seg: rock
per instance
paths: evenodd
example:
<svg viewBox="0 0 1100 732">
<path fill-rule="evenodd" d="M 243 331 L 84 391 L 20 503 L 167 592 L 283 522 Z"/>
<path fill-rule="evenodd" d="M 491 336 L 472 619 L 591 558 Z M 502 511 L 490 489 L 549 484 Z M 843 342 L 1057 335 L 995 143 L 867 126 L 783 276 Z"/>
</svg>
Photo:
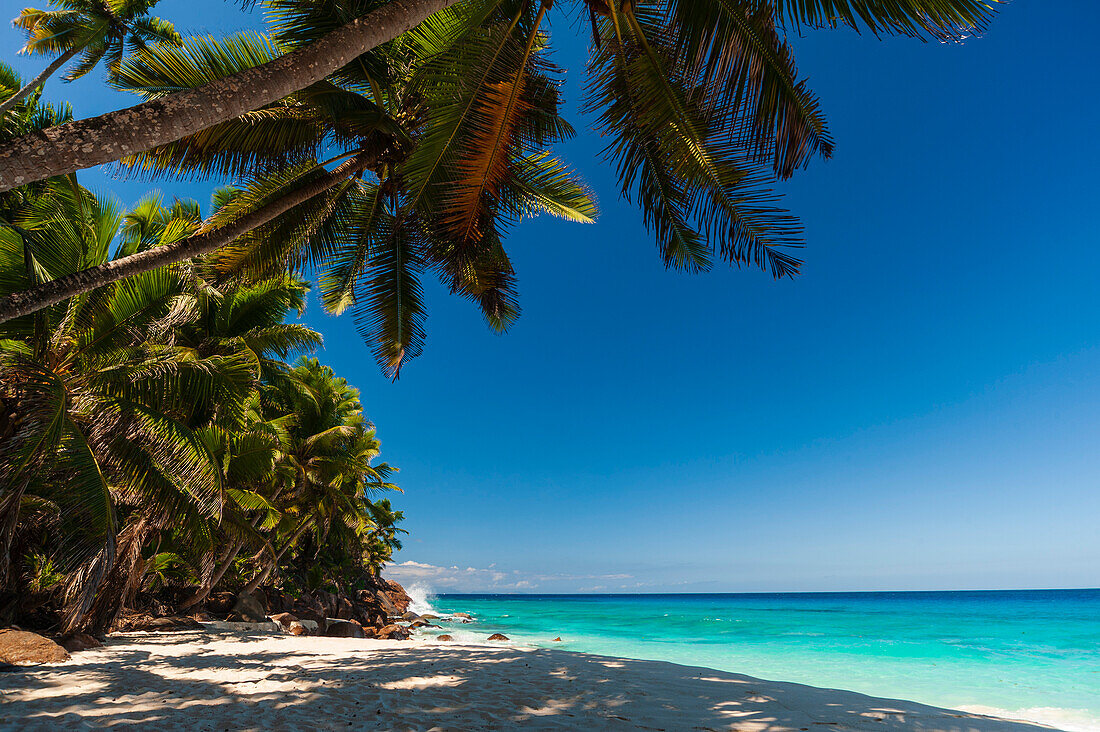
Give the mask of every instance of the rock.
<svg viewBox="0 0 1100 732">
<path fill-rule="evenodd" d="M 411 599 L 400 584 L 392 580 L 384 582 L 386 585 L 385 592 L 391 604 L 396 608 L 397 612 L 402 613 L 406 612 L 412 601 Z"/>
<path fill-rule="evenodd" d="M 506 636 L 499 633 L 495 633 L 488 637 L 488 640 L 493 641 L 506 641 L 510 639 Z"/>
<path fill-rule="evenodd" d="M 409 626 L 411 628 L 419 628 L 423 627 L 432 628 L 440 628 L 441 626 L 430 623 L 423 619 L 414 620 Z"/>
<path fill-rule="evenodd" d="M 400 616 L 402 620 L 409 621 L 416 621 L 422 617 L 416 613 L 411 611 L 407 611 Z"/>
<path fill-rule="evenodd" d="M 377 636 L 380 639 L 404 640 L 409 638 L 410 634 L 408 629 L 399 625 L 391 624 L 379 629 Z"/>
<path fill-rule="evenodd" d="M 360 638 L 365 638 L 364 629 L 358 622 L 349 620 L 332 619 L 328 619 L 326 630 L 323 634 L 327 637 Z"/>
<path fill-rule="evenodd" d="M 258 591 L 248 594 L 244 594 L 238 595 L 236 603 L 232 609 L 234 613 L 238 614 L 245 622 L 264 622 L 267 618 L 266 601 L 263 594 Z"/>
<path fill-rule="evenodd" d="M 473 619 L 471 615 L 467 613 L 463 612 L 456 612 L 451 614 L 454 617 L 460 618 L 468 620 L 472 620 Z"/>
<path fill-rule="evenodd" d="M 379 629 L 374 627 L 364 627 L 363 630 L 365 638 L 377 638 L 378 636 Z"/>
<path fill-rule="evenodd" d="M 205 605 L 208 611 L 217 615 L 226 615 L 230 613 L 237 601 L 236 595 L 231 592 L 217 592 L 210 595 L 206 600 Z"/>
<path fill-rule="evenodd" d="M 279 624 L 283 629 L 285 631 L 289 632 L 292 624 L 300 622 L 298 617 L 288 612 L 283 612 L 270 616 L 270 620 L 271 620 Z"/>
<path fill-rule="evenodd" d="M 462 619 L 462 623 L 464 624 L 468 624 L 474 622 L 473 620 L 467 619 Z"/>
<path fill-rule="evenodd" d="M 446 642 L 447 641 L 452 641 L 454 640 L 452 636 L 448 634 L 442 634 L 437 636 L 437 640 Z"/>
<path fill-rule="evenodd" d="M 420 619 L 427 620 L 434 620 L 439 619 L 439 616 L 432 614 L 424 614 L 420 615 Z"/>
<path fill-rule="evenodd" d="M 67 650 L 53 641 L 34 633 L 18 630 L 0 630 L 0 663 L 15 665 L 30 665 L 46 663 L 57 663 L 66 661 L 70 659 L 70 655 Z"/>
<path fill-rule="evenodd" d="M 302 623 L 296 620 L 294 620 L 288 624 L 287 630 L 291 635 L 300 636 L 308 635 L 308 631 Z"/>
<path fill-rule="evenodd" d="M 102 647 L 103 644 L 91 635 L 84 633 L 74 633 L 65 637 L 60 641 L 60 645 L 66 650 L 71 653 Z"/>
<path fill-rule="evenodd" d="M 562 642 L 562 638 L 560 636 L 553 639 L 552 638 L 552 642 Z"/>
</svg>

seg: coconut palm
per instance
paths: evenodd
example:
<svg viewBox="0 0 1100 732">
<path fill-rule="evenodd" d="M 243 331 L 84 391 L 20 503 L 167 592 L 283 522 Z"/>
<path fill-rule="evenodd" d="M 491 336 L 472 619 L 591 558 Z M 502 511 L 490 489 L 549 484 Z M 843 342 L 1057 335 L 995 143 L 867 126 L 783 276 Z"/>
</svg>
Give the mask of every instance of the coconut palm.
<svg viewBox="0 0 1100 732">
<path fill-rule="evenodd" d="M 13 427 L 0 444 L 0 468 L 6 479 L 0 502 L 0 573 L 8 571 L 10 539 L 24 495 L 37 495 L 58 505 L 68 528 L 60 552 L 67 579 L 66 628 L 102 629 L 109 625 L 141 576 L 143 546 L 148 536 L 168 523 L 201 536 L 220 513 L 223 484 L 209 451 L 195 435 L 194 426 L 209 421 L 208 414 L 237 412 L 258 375 L 256 363 L 246 352 L 205 355 L 175 343 L 174 331 L 195 319 L 200 302 L 193 293 L 189 276 L 178 268 L 164 268 L 40 312 L 33 323 L 13 321 L 0 330 L 0 369 L 4 403 L 14 405 Z M 0 287 L 51 277 L 106 259 L 123 219 L 116 205 L 60 181 L 30 203 L 0 231 Z"/>
<path fill-rule="evenodd" d="M 493 174 L 480 189 L 471 191 L 466 180 L 480 175 L 444 176 L 442 166 L 427 186 L 412 191 L 407 167 L 426 130 L 422 122 L 444 90 L 421 81 L 416 73 L 425 51 L 412 45 L 365 59 L 336 83 L 319 83 L 288 99 L 182 140 L 123 160 L 125 169 L 142 174 L 197 177 L 249 175 L 237 190 L 226 190 L 209 226 L 242 218 L 274 201 L 295 197 L 301 188 L 323 178 L 328 187 L 245 235 L 213 257 L 219 272 L 267 278 L 280 271 L 311 271 L 320 278 L 325 306 L 335 314 L 351 307 L 362 332 L 385 371 L 396 378 L 403 363 L 421 352 L 425 311 L 419 294 L 420 278 L 432 268 L 453 291 L 476 301 L 492 328 L 504 331 L 517 314 L 511 267 L 500 240 L 504 228 L 539 210 L 580 221 L 594 220 L 593 201 L 564 165 L 541 150 L 572 132 L 558 112 L 558 95 L 550 77 L 533 69 L 525 78 L 524 113 L 516 118 L 513 137 L 498 146 Z M 251 34 L 223 40 L 191 39 L 180 49 L 152 48 L 122 66 L 117 84 L 149 96 L 166 93 L 184 83 L 194 84 L 278 54 L 278 43 Z M 437 217 L 449 199 L 461 202 L 462 214 L 478 218 L 464 230 Z M 338 179 L 315 161 L 321 155 L 362 161 Z M 295 16 L 287 12 L 279 43 L 294 43 Z"/>
<path fill-rule="evenodd" d="M 335 6 L 338 22 L 319 27 L 315 42 L 271 61 L 195 89 L 187 89 L 170 98 L 143 103 L 135 107 L 66 126 L 58 136 L 47 140 L 25 139 L 0 148 L 0 158 L 12 162 L 8 170 L 0 171 L 0 190 L 35 180 L 113 161 L 125 155 L 159 146 L 271 103 L 354 64 L 359 57 L 382 44 L 395 39 L 433 15 L 452 7 L 471 8 L 474 16 L 483 17 L 501 4 L 492 0 L 394 0 L 380 6 L 364 0 L 350 0 Z M 846 26 L 876 33 L 958 40 L 980 31 L 991 19 L 994 0 L 679 0 L 661 4 L 681 18 L 696 18 L 692 30 L 703 32 L 693 43 L 718 52 L 718 68 L 736 66 L 736 56 L 747 49 L 743 44 L 722 47 L 734 25 L 744 29 L 749 48 L 768 52 L 767 38 L 753 35 L 767 28 L 751 22 L 759 10 L 774 18 L 784 30 Z M 594 17 L 606 16 L 609 5 L 602 0 L 570 3 L 583 6 Z M 724 18 L 713 37 L 704 21 Z"/>
<path fill-rule="evenodd" d="M 393 2 L 376 9 L 365 0 L 319 4 L 271 2 L 280 38 L 274 53 L 210 76 L 184 77 L 178 85 L 166 85 L 127 119 L 132 122 L 148 112 L 150 129 L 120 137 L 100 134 L 111 117 L 98 122 L 94 162 L 115 160 L 138 149 L 171 161 L 185 140 L 225 141 L 226 121 L 239 117 L 256 120 L 293 96 L 300 102 L 322 79 L 346 91 L 356 84 L 379 106 L 415 131 L 414 146 L 400 163 L 399 192 L 377 197 L 391 229 L 434 257 L 401 256 L 400 263 L 429 264 L 449 277 L 479 282 L 468 294 L 476 298 L 483 286 L 505 322 L 511 312 L 509 267 L 497 241 L 508 218 L 495 212 L 531 205 L 522 178 L 523 164 L 542 165 L 546 145 L 568 132 L 555 115 L 538 115 L 555 73 L 547 60 L 549 4 L 516 0 L 466 0 L 460 3 Z M 784 34 L 808 28 L 844 27 L 956 41 L 981 30 L 992 16 L 992 1 L 972 0 L 657 0 L 617 4 L 594 0 L 576 0 L 565 8 L 579 8 L 589 17 L 594 40 L 585 105 L 610 141 L 604 157 L 618 169 L 622 196 L 637 203 L 667 265 L 693 270 L 706 269 L 714 258 L 764 267 L 777 277 L 796 274 L 799 263 L 790 250 L 801 245 L 799 223 L 776 205 L 769 186 L 833 147 L 817 100 L 798 75 Z M 247 212 L 208 228 L 178 246 L 42 286 L 0 301 L 0 319 L 21 316 L 48 303 L 139 271 L 218 248 L 379 164 L 371 152 L 359 151 L 335 169 L 311 167 L 284 196 L 260 197 Z M 69 143 L 84 140 L 81 124 L 60 129 L 63 143 L 28 140 L 0 148 L 0 157 L 42 152 L 42 144 L 67 148 L 56 166 L 0 174 L 4 186 L 91 163 Z M 376 354 L 394 374 L 422 337 L 417 309 L 406 307 L 400 337 L 375 344 Z M 412 53 L 408 85 L 379 89 L 378 68 Z M 436 14 L 398 39 L 373 27 L 379 17 L 419 22 L 428 9 Z M 370 341 L 384 323 L 377 313 L 359 313 Z M 397 97 L 419 111 L 411 120 L 398 117 Z M 542 170 L 527 177 L 548 181 L 560 173 Z M 404 303 L 416 303 L 418 290 L 410 285 Z M 418 241 L 430 228 L 431 242 Z"/>
<path fill-rule="evenodd" d="M 4 115 L 19 101 L 42 86 L 50 76 L 79 54 L 78 62 L 62 77 L 69 82 L 88 74 L 104 57 L 110 72 L 116 71 L 127 51 L 143 47 L 149 43 L 178 44 L 181 39 L 171 23 L 147 14 L 157 0 L 50 0 L 51 10 L 25 8 L 12 22 L 26 34 L 27 40 L 20 53 L 57 56 L 52 62 L 30 82 L 0 104 L 0 116 Z"/>
</svg>

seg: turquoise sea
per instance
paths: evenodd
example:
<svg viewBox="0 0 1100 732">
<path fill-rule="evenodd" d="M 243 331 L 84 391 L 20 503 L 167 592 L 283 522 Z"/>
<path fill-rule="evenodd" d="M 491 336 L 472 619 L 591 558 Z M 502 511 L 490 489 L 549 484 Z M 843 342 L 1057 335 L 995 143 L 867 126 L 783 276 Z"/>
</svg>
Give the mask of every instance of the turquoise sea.
<svg viewBox="0 0 1100 732">
<path fill-rule="evenodd" d="M 513 643 L 710 667 L 770 679 L 790 681 L 1040 721 L 1066 730 L 1100 730 L 1100 590 L 1036 591 L 747 594 L 546 595 L 439 595 L 416 598 L 415 611 L 445 613 L 465 610 L 477 619 L 471 624 L 446 623 L 443 630 L 459 640 L 482 641 L 492 632 L 504 633 Z"/>
</svg>

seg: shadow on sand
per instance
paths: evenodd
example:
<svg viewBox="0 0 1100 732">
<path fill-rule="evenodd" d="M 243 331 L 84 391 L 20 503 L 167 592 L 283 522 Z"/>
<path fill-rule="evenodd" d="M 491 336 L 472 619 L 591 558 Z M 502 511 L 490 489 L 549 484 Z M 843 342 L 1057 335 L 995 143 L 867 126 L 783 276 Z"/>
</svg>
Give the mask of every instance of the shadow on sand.
<svg viewBox="0 0 1100 732">
<path fill-rule="evenodd" d="M 354 640 L 180 633 L 171 635 L 117 636 L 106 648 L 77 654 L 66 664 L 0 674 L 0 728 L 52 730 L 128 726 L 159 730 L 326 729 L 478 730 L 505 729 L 792 730 L 941 730 L 953 732 L 1035 732 L 1045 728 L 916 704 L 661 662 L 610 658 L 555 650 L 445 646 L 356 645 Z"/>
</svg>

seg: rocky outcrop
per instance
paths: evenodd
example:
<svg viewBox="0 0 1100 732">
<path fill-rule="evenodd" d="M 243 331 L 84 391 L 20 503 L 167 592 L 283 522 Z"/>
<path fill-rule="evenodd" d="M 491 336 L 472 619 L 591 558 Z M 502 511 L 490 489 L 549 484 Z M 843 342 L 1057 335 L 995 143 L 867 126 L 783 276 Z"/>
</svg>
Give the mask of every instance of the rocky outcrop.
<svg viewBox="0 0 1100 732">
<path fill-rule="evenodd" d="M 437 640 L 446 642 L 454 640 L 452 635 L 447 634 L 442 634 L 437 636 Z"/>
<path fill-rule="evenodd" d="M 391 607 L 390 613 L 393 615 L 400 615 L 408 611 L 411 599 L 400 584 L 394 581 L 382 580 L 384 586 L 379 589 L 378 595 L 385 597 Z"/>
<path fill-rule="evenodd" d="M 401 615 L 401 619 L 407 621 L 414 621 L 418 620 L 422 617 L 413 611 L 407 611 Z"/>
<path fill-rule="evenodd" d="M 506 641 L 510 639 L 506 636 L 499 633 L 495 633 L 488 637 L 488 640 L 493 641 Z"/>
<path fill-rule="evenodd" d="M 67 650 L 53 641 L 38 634 L 20 630 L 0 630 L 0 662 L 17 666 L 64 662 L 70 659 L 70 655 Z"/>
</svg>

